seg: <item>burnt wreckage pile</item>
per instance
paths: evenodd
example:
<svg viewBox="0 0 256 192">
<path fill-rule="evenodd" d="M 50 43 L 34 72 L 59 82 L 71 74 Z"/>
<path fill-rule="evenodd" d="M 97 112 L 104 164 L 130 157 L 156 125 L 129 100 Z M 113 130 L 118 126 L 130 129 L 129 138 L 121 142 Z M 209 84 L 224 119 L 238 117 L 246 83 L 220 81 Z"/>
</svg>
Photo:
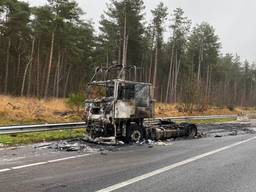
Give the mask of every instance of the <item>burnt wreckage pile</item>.
<svg viewBox="0 0 256 192">
<path fill-rule="evenodd" d="M 154 105 L 152 85 L 150 83 L 138 82 L 136 80 L 136 67 L 134 66 L 125 67 L 121 65 L 115 65 L 108 68 L 96 68 L 95 73 L 88 87 L 88 95 L 92 97 L 86 101 L 84 116 L 87 126 L 87 131 L 91 140 L 95 140 L 98 142 L 108 142 L 120 140 L 127 142 L 137 142 L 144 139 L 161 140 L 172 138 L 185 136 L 189 137 L 193 137 L 197 135 L 197 127 L 193 124 L 184 123 L 178 124 L 168 119 L 163 120 L 154 118 Z M 135 81 L 131 81 L 125 80 L 125 73 L 129 73 L 133 70 L 134 72 Z M 116 72 L 118 78 L 109 78 L 109 74 L 113 74 Z M 100 76 L 102 80 L 95 80 Z"/>
</svg>

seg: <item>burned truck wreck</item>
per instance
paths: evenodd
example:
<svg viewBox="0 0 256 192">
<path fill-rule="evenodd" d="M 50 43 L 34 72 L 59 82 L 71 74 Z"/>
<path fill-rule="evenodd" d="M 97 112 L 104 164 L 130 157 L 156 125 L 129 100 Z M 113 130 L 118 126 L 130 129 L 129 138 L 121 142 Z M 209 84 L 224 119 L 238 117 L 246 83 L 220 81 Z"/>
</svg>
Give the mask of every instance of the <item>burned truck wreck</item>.
<svg viewBox="0 0 256 192">
<path fill-rule="evenodd" d="M 118 65 L 110 68 L 97 68 L 93 77 L 89 84 L 89 95 L 93 95 L 91 98 L 86 100 L 85 103 L 84 119 L 86 123 L 87 131 L 90 140 L 101 142 L 116 142 L 119 140 L 126 142 L 137 142 L 144 139 L 161 140 L 178 137 L 194 137 L 197 133 L 197 127 L 193 124 L 184 123 L 178 124 L 168 119 L 163 120 L 154 118 L 154 101 L 152 95 L 152 85 L 148 83 L 133 81 L 124 80 L 119 77 L 123 70 L 127 70 Z M 108 74 L 114 69 L 118 69 L 121 71 L 117 74 L 118 78 L 108 79 Z M 99 73 L 103 80 L 94 80 Z M 133 67 L 134 73 L 136 78 L 136 67 Z"/>
</svg>

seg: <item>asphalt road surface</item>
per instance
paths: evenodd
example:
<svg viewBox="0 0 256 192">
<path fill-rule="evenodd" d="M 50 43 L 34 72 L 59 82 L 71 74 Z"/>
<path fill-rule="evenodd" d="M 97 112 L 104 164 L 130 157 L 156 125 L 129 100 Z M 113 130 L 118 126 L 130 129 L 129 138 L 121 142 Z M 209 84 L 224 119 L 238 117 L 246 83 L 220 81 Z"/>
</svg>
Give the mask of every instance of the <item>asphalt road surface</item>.
<svg viewBox="0 0 256 192">
<path fill-rule="evenodd" d="M 0 192 L 33 192 L 37 191 L 52 192 L 109 191 L 156 191 L 203 192 L 210 191 L 217 192 L 234 191 L 245 192 L 249 191 L 256 192 L 256 135 L 248 133 L 234 136 L 214 137 L 209 137 L 198 139 L 172 141 L 163 146 L 157 145 L 135 145 L 119 147 L 115 150 L 83 152 L 65 152 L 53 151 L 43 148 L 34 148 L 34 146 L 27 146 L 19 148 L 0 149 Z"/>
</svg>

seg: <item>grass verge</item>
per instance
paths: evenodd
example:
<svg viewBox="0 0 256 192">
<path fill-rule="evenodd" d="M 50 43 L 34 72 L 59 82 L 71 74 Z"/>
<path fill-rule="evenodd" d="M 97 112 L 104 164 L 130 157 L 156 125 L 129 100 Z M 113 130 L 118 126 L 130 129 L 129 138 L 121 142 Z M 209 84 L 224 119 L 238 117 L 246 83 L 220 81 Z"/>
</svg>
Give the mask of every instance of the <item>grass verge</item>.
<svg viewBox="0 0 256 192">
<path fill-rule="evenodd" d="M 13 146 L 21 144 L 28 144 L 41 142 L 46 141 L 50 141 L 68 139 L 82 137 L 85 132 L 85 130 L 83 129 L 78 129 L 74 130 L 62 130 L 54 131 L 42 132 L 26 133 L 18 134 L 4 135 L 0 135 L 0 143 L 4 145 L 5 146 Z"/>
</svg>

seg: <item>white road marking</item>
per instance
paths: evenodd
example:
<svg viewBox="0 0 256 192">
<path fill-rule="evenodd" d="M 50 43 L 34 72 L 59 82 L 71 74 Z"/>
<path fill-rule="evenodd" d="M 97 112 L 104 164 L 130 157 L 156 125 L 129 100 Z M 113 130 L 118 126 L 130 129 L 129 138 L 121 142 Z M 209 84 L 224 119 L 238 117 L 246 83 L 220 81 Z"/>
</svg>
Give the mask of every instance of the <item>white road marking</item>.
<svg viewBox="0 0 256 192">
<path fill-rule="evenodd" d="M 16 169 L 20 169 L 28 167 L 36 166 L 40 165 L 47 164 L 47 162 L 38 162 L 36 163 L 30 164 L 19 166 L 12 167 L 11 169 L 15 170 Z"/>
<path fill-rule="evenodd" d="M 57 159 L 46 161 L 49 163 L 57 162 L 64 161 L 66 160 L 79 158 L 91 155 L 92 154 L 84 154 L 80 155 L 68 157 Z"/>
<path fill-rule="evenodd" d="M 7 168 L 5 169 L 1 169 L 0 172 L 4 172 L 12 170 L 8 168 Z"/>
<path fill-rule="evenodd" d="M 0 169 L 0 173 L 5 172 L 7 172 L 13 170 L 21 169 L 29 167 L 37 166 L 47 164 L 54 163 L 67 160 L 80 158 L 83 157 L 88 156 L 93 154 L 97 154 L 95 153 L 91 153 L 89 154 L 84 154 L 72 156 L 67 157 L 63 158 L 55 159 L 47 161 L 38 162 L 30 164 L 29 164 L 18 166 L 8 168 Z"/>
<path fill-rule="evenodd" d="M 256 137 L 252 137 L 252 138 L 247 139 L 221 148 L 205 153 L 198 155 L 194 157 L 189 158 L 183 161 L 175 163 L 165 167 L 159 169 L 142 175 L 119 183 L 108 187 L 97 191 L 95 192 L 110 192 L 124 187 L 134 183 L 137 182 L 141 181 L 153 176 L 158 175 L 165 172 L 181 166 L 203 158 L 209 156 L 223 151 L 234 147 L 244 143 L 246 143 L 252 140 L 256 139 Z"/>
</svg>

